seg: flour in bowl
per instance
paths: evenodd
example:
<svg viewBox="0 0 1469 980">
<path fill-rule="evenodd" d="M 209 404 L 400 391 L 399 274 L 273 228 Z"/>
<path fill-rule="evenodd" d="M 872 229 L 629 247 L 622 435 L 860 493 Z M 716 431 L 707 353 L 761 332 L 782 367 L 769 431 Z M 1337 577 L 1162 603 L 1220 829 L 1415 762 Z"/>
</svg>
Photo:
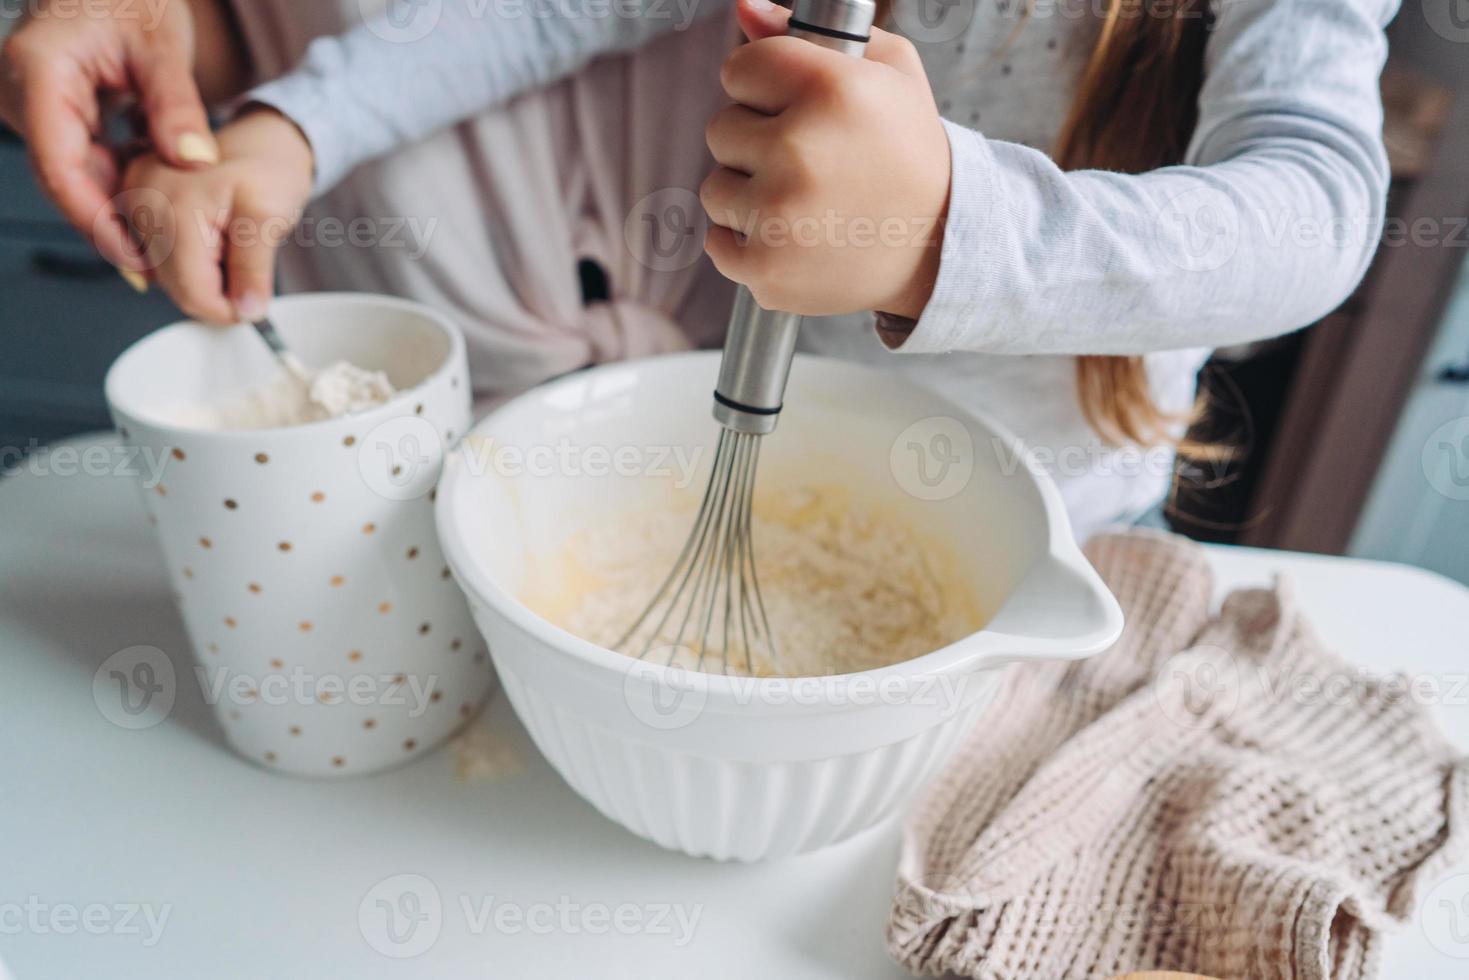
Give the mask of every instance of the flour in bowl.
<svg viewBox="0 0 1469 980">
<path fill-rule="evenodd" d="M 751 671 L 743 650 L 731 649 L 729 672 L 765 676 L 818 676 L 868 670 L 930 653 L 981 628 L 983 619 L 951 553 L 891 513 L 855 502 L 841 487 L 804 486 L 756 495 L 753 537 L 762 593 L 778 649 L 778 661 L 754 657 Z M 689 532 L 692 514 L 679 510 L 627 514 L 572 535 L 551 567 L 539 569 L 542 582 L 521 598 L 544 618 L 583 638 L 609 648 L 636 619 L 674 563 Z M 698 660 L 691 650 L 660 649 L 654 660 L 695 668 Z M 715 626 L 702 670 L 720 672 L 720 630 Z M 648 623 L 628 648 L 640 652 L 656 623 Z M 653 647 L 668 647 L 677 628 L 669 626 Z M 698 642 L 686 633 L 683 646 L 697 648 Z"/>
<path fill-rule="evenodd" d="M 396 393 L 384 372 L 366 370 L 342 360 L 315 372 L 298 364 L 280 371 L 266 383 L 219 401 L 181 407 L 166 413 L 168 423 L 189 428 L 224 430 L 249 430 L 293 426 L 352 414 L 385 403 Z"/>
</svg>

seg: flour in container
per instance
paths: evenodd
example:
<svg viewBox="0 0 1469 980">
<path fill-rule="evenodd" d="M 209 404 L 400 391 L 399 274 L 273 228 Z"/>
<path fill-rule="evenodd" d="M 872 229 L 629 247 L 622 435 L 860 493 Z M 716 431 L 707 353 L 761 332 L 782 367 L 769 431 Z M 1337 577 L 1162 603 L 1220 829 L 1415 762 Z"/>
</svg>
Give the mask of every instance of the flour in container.
<svg viewBox="0 0 1469 980">
<path fill-rule="evenodd" d="M 282 369 L 266 383 L 218 401 L 182 406 L 164 413 L 166 422 L 187 428 L 220 430 L 250 430 L 293 426 L 344 416 L 383 404 L 397 394 L 384 372 L 366 370 L 342 360 L 316 372 L 296 363 L 290 370 Z"/>
<path fill-rule="evenodd" d="M 756 493 L 753 537 L 761 588 L 778 651 L 778 662 L 747 656 L 743 649 L 730 649 L 729 672 L 762 676 L 818 676 L 867 670 L 924 655 L 976 631 L 983 625 L 976 598 L 965 585 L 955 555 L 887 510 L 859 503 L 842 488 L 804 485 Z M 610 648 L 633 623 L 673 565 L 687 537 L 692 515 L 682 509 L 626 514 L 570 535 L 561 554 L 537 570 L 537 583 L 521 599 L 548 620 L 585 639 Z M 722 635 L 717 616 L 703 666 L 698 666 L 696 629 L 685 633 L 682 651 L 669 648 L 676 626 L 665 627 L 648 659 L 719 673 Z M 657 623 L 648 623 L 627 649 L 639 652 Z"/>
</svg>

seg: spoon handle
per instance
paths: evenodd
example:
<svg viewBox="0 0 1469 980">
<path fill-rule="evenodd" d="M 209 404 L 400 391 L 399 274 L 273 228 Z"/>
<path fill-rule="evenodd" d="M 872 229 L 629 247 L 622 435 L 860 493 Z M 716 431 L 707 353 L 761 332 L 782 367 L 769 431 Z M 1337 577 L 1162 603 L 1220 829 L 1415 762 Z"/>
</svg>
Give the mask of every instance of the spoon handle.
<svg viewBox="0 0 1469 980">
<path fill-rule="evenodd" d="M 284 358 L 288 353 L 288 349 L 269 318 L 264 317 L 251 323 L 264 341 L 278 357 Z"/>
<path fill-rule="evenodd" d="M 251 324 L 285 369 L 292 375 L 303 380 L 308 379 L 308 373 L 302 363 L 289 349 L 268 317 L 262 317 Z"/>
</svg>

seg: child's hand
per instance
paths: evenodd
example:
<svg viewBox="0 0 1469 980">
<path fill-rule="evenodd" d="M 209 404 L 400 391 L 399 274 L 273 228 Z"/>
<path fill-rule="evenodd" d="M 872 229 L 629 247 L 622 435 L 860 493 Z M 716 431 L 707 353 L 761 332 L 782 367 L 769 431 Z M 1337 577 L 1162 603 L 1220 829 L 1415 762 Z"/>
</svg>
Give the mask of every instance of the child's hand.
<svg viewBox="0 0 1469 980">
<path fill-rule="evenodd" d="M 701 199 L 712 222 L 705 249 L 723 275 L 747 286 L 764 307 L 812 316 L 875 310 L 916 318 L 922 313 L 937 274 L 950 177 L 949 145 L 918 55 L 906 39 L 875 29 L 865 59 L 856 59 L 784 34 L 788 12 L 759 0 L 741 0 L 738 11 L 742 27 L 753 40 L 732 52 L 721 69 L 722 85 L 736 104 L 718 112 L 707 129 L 707 142 L 720 167 L 701 186 Z"/>
<path fill-rule="evenodd" d="M 313 154 L 303 134 L 286 118 L 267 108 L 246 114 L 217 133 L 221 162 L 207 171 L 177 170 L 150 153 L 131 162 L 124 175 L 126 209 L 151 275 L 186 314 L 203 322 L 223 325 L 262 317 L 273 291 L 275 251 L 288 237 L 311 193 L 313 172 Z"/>
</svg>

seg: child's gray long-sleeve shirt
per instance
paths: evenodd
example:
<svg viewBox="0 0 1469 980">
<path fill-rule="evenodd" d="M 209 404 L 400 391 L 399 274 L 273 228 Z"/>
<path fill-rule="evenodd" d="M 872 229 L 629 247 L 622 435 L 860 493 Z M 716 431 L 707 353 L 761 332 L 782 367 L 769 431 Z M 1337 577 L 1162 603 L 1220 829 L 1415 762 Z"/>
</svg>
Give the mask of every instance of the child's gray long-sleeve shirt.
<svg viewBox="0 0 1469 980">
<path fill-rule="evenodd" d="M 1272 336 L 1310 323 L 1341 302 L 1364 273 L 1380 233 L 1388 177 L 1378 85 L 1395 0 L 1217 0 L 1197 124 L 1185 164 L 1140 175 L 1059 170 L 1042 149 L 1054 134 L 1087 51 L 1089 5 L 1034 4 L 1025 27 L 1009 40 L 1019 5 L 1007 0 L 955 0 L 938 19 L 906 16 L 900 0 L 896 22 L 918 45 L 946 118 L 953 168 L 940 275 L 927 309 L 901 349 L 905 354 L 957 350 L 1004 354 L 1134 353 L 1229 345 Z M 301 126 L 316 152 L 318 188 L 329 188 L 354 166 L 575 70 L 598 55 L 635 48 L 653 37 L 730 9 L 722 0 L 395 0 L 384 15 L 341 37 L 319 39 L 297 71 L 256 90 L 251 97 L 281 109 Z M 1034 132 L 1026 142 L 985 136 Z"/>
</svg>

